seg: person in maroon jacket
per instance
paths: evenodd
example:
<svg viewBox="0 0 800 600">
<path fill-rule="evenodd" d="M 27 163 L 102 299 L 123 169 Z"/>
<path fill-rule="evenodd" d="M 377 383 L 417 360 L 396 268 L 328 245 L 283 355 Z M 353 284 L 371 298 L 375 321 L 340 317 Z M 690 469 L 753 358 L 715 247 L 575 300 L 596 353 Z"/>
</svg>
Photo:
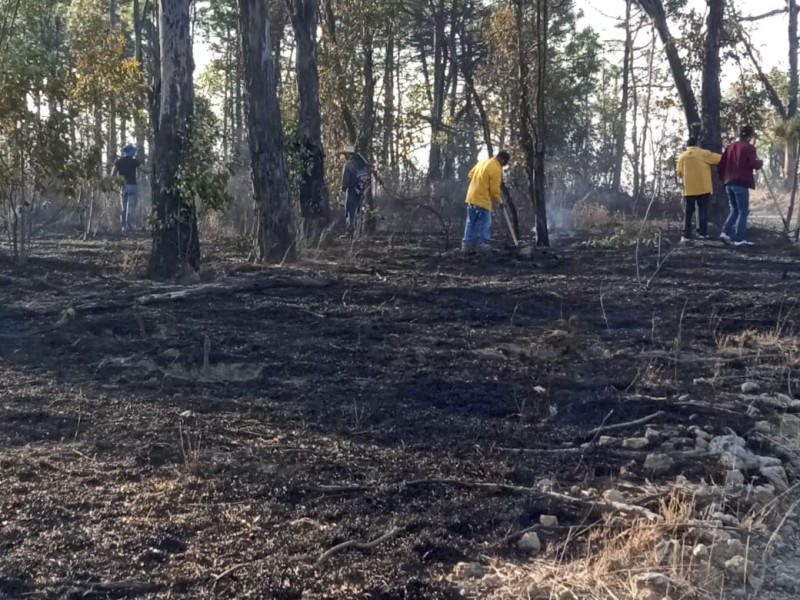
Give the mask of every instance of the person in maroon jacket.
<svg viewBox="0 0 800 600">
<path fill-rule="evenodd" d="M 737 246 L 749 246 L 754 244 L 746 240 L 747 228 L 747 220 L 749 212 L 749 189 L 755 189 L 755 181 L 754 170 L 760 170 L 764 163 L 758 159 L 756 150 L 752 143 L 755 136 L 754 128 L 748 125 L 741 128 L 739 140 L 727 146 L 718 165 L 718 173 L 725 186 L 730 204 L 730 212 L 719 238 L 728 244 L 732 242 Z"/>
</svg>

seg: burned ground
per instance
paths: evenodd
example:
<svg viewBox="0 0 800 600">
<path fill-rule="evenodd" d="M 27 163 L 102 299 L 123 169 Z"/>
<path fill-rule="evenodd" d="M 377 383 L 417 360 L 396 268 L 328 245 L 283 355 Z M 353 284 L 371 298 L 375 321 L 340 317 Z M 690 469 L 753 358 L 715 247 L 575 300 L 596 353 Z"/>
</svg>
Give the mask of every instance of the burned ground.
<svg viewBox="0 0 800 600">
<path fill-rule="evenodd" d="M 697 425 L 716 435 L 734 431 L 758 449 L 766 443 L 754 434 L 754 423 L 798 406 L 775 407 L 764 400 L 768 394 L 793 395 L 792 354 L 776 340 L 795 334 L 800 271 L 793 251 L 769 244 L 739 252 L 714 243 L 673 250 L 662 265 L 656 248 L 642 248 L 638 276 L 632 248 L 598 249 L 565 240 L 551 253 L 526 258 L 506 250 L 471 258 L 439 251 L 436 240 L 384 238 L 342 246 L 292 268 L 249 267 L 219 244 L 207 258 L 213 269 L 202 275 L 230 288 L 183 300 L 135 302 L 144 295 L 186 290 L 186 286 L 152 284 L 127 273 L 147 240 L 79 242 L 49 237 L 23 271 L 3 264 L 0 282 L 0 597 L 79 598 L 462 598 L 463 590 L 448 577 L 456 563 L 494 557 L 521 564 L 530 559 L 511 543 L 499 543 L 550 513 L 565 527 L 595 518 L 591 505 L 532 492 L 546 479 L 562 494 L 591 498 L 624 474 L 632 504 L 658 509 L 647 481 L 685 477 L 719 483 L 718 465 L 689 456 L 661 476 L 646 472 L 641 459 L 597 445 L 593 428 L 651 416 L 669 451 L 681 452 L 687 426 Z M 396 528 L 401 530 L 371 550 L 345 549 L 316 565 L 325 551 L 347 540 L 370 541 Z M 563 527 L 542 533 L 545 546 L 564 540 Z M 759 383 L 761 395 L 742 397 L 743 382 Z M 464 486 L 464 482 L 505 484 L 519 489 Z M 520 448 L 564 451 L 515 453 Z M 645 424 L 624 433 L 643 436 Z"/>
</svg>

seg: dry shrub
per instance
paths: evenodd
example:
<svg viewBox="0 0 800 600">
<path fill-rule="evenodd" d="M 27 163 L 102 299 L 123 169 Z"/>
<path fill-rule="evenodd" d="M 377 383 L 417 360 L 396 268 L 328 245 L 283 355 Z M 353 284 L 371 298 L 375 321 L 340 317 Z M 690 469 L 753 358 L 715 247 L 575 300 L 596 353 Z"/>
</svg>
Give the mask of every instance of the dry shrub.
<svg viewBox="0 0 800 600">
<path fill-rule="evenodd" d="M 586 231 L 595 230 L 607 230 L 614 226 L 618 221 L 617 216 L 611 212 L 608 208 L 600 204 L 588 203 L 579 203 L 572 209 L 574 229 Z"/>
<path fill-rule="evenodd" d="M 642 576 L 663 575 L 668 583 L 661 596 L 691 600 L 709 600 L 719 597 L 722 581 L 709 571 L 707 560 L 699 561 L 693 557 L 693 541 L 684 534 L 696 511 L 695 498 L 674 490 L 661 501 L 659 511 L 664 520 L 656 524 L 645 520 L 628 521 L 615 516 L 608 516 L 600 522 L 589 526 L 573 528 L 565 541 L 548 549 L 547 555 L 527 565 L 521 565 L 495 560 L 492 567 L 504 584 L 484 596 L 496 600 L 513 598 L 575 600 L 635 599 L 653 597 L 658 594 L 641 583 Z"/>
</svg>

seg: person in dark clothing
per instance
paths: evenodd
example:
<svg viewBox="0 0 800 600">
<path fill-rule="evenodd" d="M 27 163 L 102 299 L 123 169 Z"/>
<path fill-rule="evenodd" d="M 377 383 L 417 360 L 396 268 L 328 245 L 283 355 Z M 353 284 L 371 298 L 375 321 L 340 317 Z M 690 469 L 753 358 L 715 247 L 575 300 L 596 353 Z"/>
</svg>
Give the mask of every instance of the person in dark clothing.
<svg viewBox="0 0 800 600">
<path fill-rule="evenodd" d="M 348 236 L 354 235 L 357 221 L 360 213 L 362 200 L 371 186 L 371 169 L 365 158 L 359 154 L 353 146 L 347 146 L 341 153 L 348 158 L 343 171 L 341 189 L 346 195 L 345 203 L 346 217 L 346 230 Z"/>
<path fill-rule="evenodd" d="M 749 189 L 755 189 L 755 181 L 754 170 L 760 170 L 764 163 L 758 159 L 756 150 L 752 143 L 755 136 L 754 128 L 748 125 L 743 127 L 740 131 L 740 139 L 726 147 L 719 163 L 718 170 L 720 177 L 726 188 L 730 205 L 730 212 L 723 229 L 720 239 L 727 243 L 733 242 L 735 246 L 749 246 L 754 244 L 746 240 L 747 230 L 747 220 L 749 212 Z"/>
<path fill-rule="evenodd" d="M 135 158 L 136 148 L 133 144 L 127 144 L 123 149 L 123 156 L 116 161 L 113 172 L 114 176 L 120 175 L 125 181 L 120 193 L 121 205 L 121 224 L 123 233 L 133 230 L 133 217 L 138 198 L 137 173 L 141 165 L 139 160 Z"/>
</svg>

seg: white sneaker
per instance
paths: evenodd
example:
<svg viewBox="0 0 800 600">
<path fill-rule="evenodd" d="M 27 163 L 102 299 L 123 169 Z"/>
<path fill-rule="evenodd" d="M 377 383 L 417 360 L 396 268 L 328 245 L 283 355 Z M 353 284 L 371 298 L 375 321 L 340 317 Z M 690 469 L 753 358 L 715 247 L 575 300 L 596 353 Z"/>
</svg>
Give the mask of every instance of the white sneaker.
<svg viewBox="0 0 800 600">
<path fill-rule="evenodd" d="M 680 240 L 681 245 L 682 244 L 689 245 L 693 243 L 693 240 L 684 236 L 682 236 Z"/>
<path fill-rule="evenodd" d="M 733 244 L 737 247 L 750 246 L 754 246 L 755 244 L 751 242 L 745 240 L 739 241 L 738 241 Z"/>
<path fill-rule="evenodd" d="M 731 239 L 727 234 L 723 233 L 719 235 L 720 240 L 721 240 L 726 243 L 731 243 Z"/>
</svg>

